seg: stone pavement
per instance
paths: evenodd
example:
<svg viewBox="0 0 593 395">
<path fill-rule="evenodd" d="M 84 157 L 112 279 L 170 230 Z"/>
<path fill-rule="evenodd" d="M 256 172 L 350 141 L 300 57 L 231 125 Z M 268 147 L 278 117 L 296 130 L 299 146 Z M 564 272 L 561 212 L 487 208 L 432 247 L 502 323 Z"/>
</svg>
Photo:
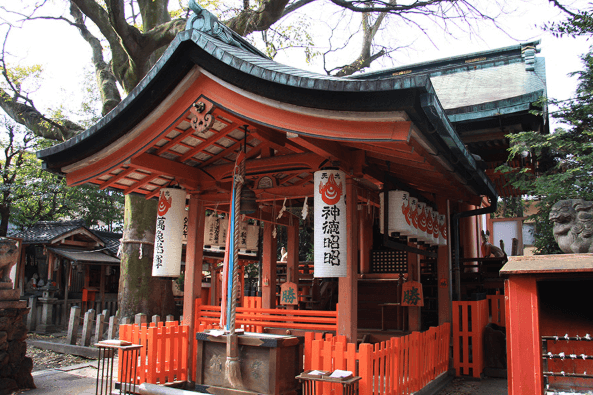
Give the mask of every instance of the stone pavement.
<svg viewBox="0 0 593 395">
<path fill-rule="evenodd" d="M 35 384 L 37 388 L 30 390 L 24 390 L 18 393 L 29 395 L 95 395 L 96 388 L 97 368 L 97 360 L 79 365 L 75 365 L 61 368 L 38 371 L 32 373 Z"/>
</svg>

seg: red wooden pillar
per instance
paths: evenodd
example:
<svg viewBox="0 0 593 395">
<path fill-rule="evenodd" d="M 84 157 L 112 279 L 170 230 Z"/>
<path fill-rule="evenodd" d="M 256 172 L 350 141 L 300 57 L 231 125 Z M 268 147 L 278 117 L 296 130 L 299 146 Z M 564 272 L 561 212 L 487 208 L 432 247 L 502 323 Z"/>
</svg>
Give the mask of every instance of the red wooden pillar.
<svg viewBox="0 0 593 395">
<path fill-rule="evenodd" d="M 471 217 L 460 218 L 460 239 L 464 252 L 464 257 L 480 257 L 478 247 L 480 243 L 480 238 L 478 237 L 477 216 L 469 216 Z M 477 208 L 472 205 L 467 205 L 463 204 L 461 207 L 461 211 L 467 211 L 474 210 Z"/>
<path fill-rule="evenodd" d="M 505 281 L 505 292 L 507 344 L 508 388 L 508 395 L 543 395 L 542 360 L 542 350 L 539 326 L 539 313 L 537 295 L 537 286 L 535 277 L 512 275 L 509 279 Z"/>
<path fill-rule="evenodd" d="M 287 281 L 296 283 L 298 290 L 299 275 L 298 277 L 299 257 L 299 222 L 297 218 L 291 217 L 292 223 L 287 228 Z M 289 305 L 286 309 L 296 309 L 299 305 Z"/>
<path fill-rule="evenodd" d="M 368 211 L 368 207 L 363 205 L 361 210 L 359 212 L 359 231 L 360 239 L 359 243 L 360 247 L 360 274 L 371 273 L 371 261 L 370 263 L 372 245 L 373 241 L 372 218 Z"/>
<path fill-rule="evenodd" d="M 277 252 L 277 239 L 273 237 L 272 233 L 273 233 L 274 224 L 266 222 L 264 225 L 262 252 L 262 308 L 272 309 L 276 307 L 276 274 Z"/>
<path fill-rule="evenodd" d="M 451 322 L 451 308 L 452 304 L 451 293 L 451 267 L 452 267 L 450 259 L 449 246 L 438 246 L 437 269 L 438 291 L 438 308 L 439 326 L 446 322 Z M 447 199 L 438 197 L 436 202 L 437 204 L 437 210 L 440 215 L 445 214 L 447 223 L 445 226 L 448 225 L 449 212 Z M 451 234 L 448 230 L 446 234 Z"/>
<path fill-rule="evenodd" d="M 357 296 L 358 248 L 358 217 L 357 202 L 358 198 L 356 185 L 356 181 L 349 177 L 346 181 L 346 200 L 347 232 L 346 236 L 347 248 L 347 277 L 339 277 L 338 312 L 338 335 L 344 335 L 348 342 L 356 343 L 357 337 Z"/>
<path fill-rule="evenodd" d="M 420 281 L 420 265 L 418 255 L 410 252 L 408 252 L 408 281 Z M 421 307 L 408 306 L 408 331 L 420 331 L 421 327 Z M 413 243 L 409 243 L 410 246 L 415 247 L 417 246 Z"/>
<path fill-rule="evenodd" d="M 194 340 L 193 334 L 196 332 L 194 327 L 195 319 L 195 300 L 201 297 L 202 285 L 203 239 L 203 235 L 205 223 L 205 209 L 202 201 L 198 200 L 197 196 L 190 195 L 188 218 L 188 234 L 186 252 L 184 286 L 183 313 L 183 323 L 188 326 L 189 335 L 187 361 L 187 376 L 192 383 L 194 378 L 190 376 L 195 362 L 195 355 L 196 350 L 193 350 Z"/>
</svg>

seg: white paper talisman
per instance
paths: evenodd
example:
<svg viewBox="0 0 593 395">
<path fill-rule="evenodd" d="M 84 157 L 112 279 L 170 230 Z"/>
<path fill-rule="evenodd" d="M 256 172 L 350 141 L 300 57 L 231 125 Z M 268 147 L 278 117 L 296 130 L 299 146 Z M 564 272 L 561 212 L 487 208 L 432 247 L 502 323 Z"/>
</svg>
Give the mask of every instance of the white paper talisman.
<svg viewBox="0 0 593 395">
<path fill-rule="evenodd" d="M 259 233 L 260 226 L 258 225 L 248 225 L 247 230 L 247 244 L 246 248 L 249 250 L 253 251 L 257 251 L 258 249 Z"/>
<path fill-rule="evenodd" d="M 344 172 L 337 170 L 321 170 L 314 173 L 314 277 L 347 277 L 347 239 L 346 235 L 347 229 L 346 202 L 346 180 Z"/>
<path fill-rule="evenodd" d="M 152 275 L 160 277 L 178 277 L 180 274 L 182 251 L 182 245 L 183 227 L 185 212 L 186 193 L 183 189 L 169 188 L 161 189 L 158 205 L 157 218 L 155 237 L 153 263 Z"/>
</svg>

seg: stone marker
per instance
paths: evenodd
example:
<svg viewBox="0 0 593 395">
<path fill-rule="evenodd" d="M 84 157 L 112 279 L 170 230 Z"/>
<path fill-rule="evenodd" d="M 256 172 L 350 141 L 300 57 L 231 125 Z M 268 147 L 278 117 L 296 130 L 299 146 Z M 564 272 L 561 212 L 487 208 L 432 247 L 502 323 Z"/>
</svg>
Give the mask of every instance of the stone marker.
<svg viewBox="0 0 593 395">
<path fill-rule="evenodd" d="M 147 324 L 147 315 L 143 313 L 139 313 L 135 315 L 135 323 L 136 325 Z"/>
<path fill-rule="evenodd" d="M 117 317 L 113 316 L 112 315 L 109 319 L 108 336 L 108 340 L 112 340 L 117 338 L 118 322 Z"/>
<path fill-rule="evenodd" d="M 79 306 L 72 306 L 70 314 L 70 318 L 69 322 L 67 338 L 67 343 L 73 345 L 77 345 L 77 340 L 78 332 L 80 321 L 80 316 L 81 310 Z"/>
<path fill-rule="evenodd" d="M 85 313 L 83 326 L 82 339 L 82 345 L 85 346 L 90 346 L 92 333 L 92 328 L 93 322 L 95 315 L 95 310 L 91 309 Z"/>
<path fill-rule="evenodd" d="M 100 315 L 97 315 L 95 331 L 95 343 L 97 343 L 103 340 L 105 317 L 103 314 L 98 314 Z"/>
</svg>

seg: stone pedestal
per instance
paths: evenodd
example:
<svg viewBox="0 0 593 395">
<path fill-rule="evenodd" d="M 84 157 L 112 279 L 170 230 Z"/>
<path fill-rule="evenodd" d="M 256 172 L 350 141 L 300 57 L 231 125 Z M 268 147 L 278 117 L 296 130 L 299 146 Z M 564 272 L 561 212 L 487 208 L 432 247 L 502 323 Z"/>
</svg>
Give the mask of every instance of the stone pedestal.
<svg viewBox="0 0 593 395">
<path fill-rule="evenodd" d="M 51 297 L 46 297 L 46 293 L 44 291 L 44 297 L 38 299 L 38 303 L 40 303 L 42 307 L 42 311 L 40 323 L 37 326 L 37 332 L 42 333 L 51 333 L 57 331 L 53 323 L 53 304 L 59 299 Z"/>
<path fill-rule="evenodd" d="M 29 310 L 26 306 L 26 301 L 19 301 L 19 289 L 13 290 L 11 283 L 0 283 L 0 395 L 6 395 L 11 394 L 20 389 L 25 389 L 36 388 L 31 373 L 33 367 L 33 363 L 31 358 L 25 356 L 26 352 L 26 342 L 27 334 L 26 321 L 25 317 Z"/>
</svg>

